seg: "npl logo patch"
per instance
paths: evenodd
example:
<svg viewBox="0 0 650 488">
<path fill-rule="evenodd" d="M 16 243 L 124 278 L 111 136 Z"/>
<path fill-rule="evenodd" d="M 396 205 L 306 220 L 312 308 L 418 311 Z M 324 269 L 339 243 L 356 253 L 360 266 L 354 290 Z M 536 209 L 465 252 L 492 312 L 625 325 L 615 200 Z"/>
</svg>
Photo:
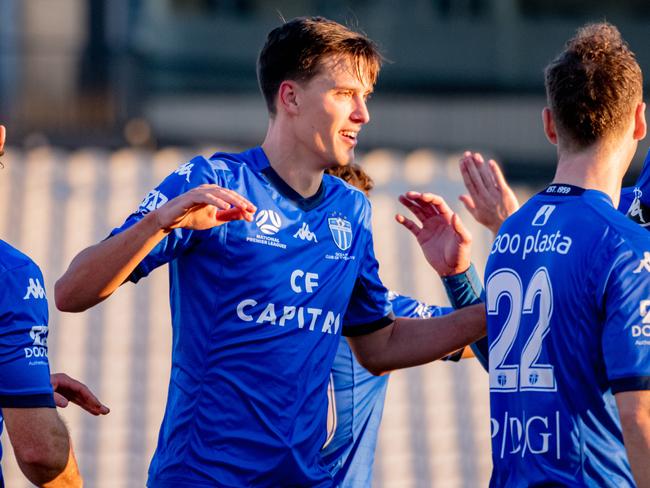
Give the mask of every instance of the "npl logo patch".
<svg viewBox="0 0 650 488">
<path fill-rule="evenodd" d="M 343 217 L 330 217 L 328 220 L 328 225 L 334 241 L 338 248 L 344 251 L 351 247 L 352 239 L 353 233 L 352 235 L 351 223 Z"/>
<path fill-rule="evenodd" d="M 256 225 L 264 234 L 269 235 L 274 235 L 281 229 L 282 221 L 278 213 L 271 210 L 260 210 L 255 219 Z"/>
</svg>

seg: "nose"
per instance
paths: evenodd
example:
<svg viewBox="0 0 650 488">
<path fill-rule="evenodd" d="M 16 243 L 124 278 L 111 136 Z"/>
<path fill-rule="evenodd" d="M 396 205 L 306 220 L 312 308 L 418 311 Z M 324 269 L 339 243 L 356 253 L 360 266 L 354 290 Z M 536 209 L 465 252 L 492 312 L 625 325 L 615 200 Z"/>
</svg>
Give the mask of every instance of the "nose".
<svg viewBox="0 0 650 488">
<path fill-rule="evenodd" d="M 362 124 L 366 124 L 370 121 L 370 117 L 366 101 L 363 96 L 358 95 L 354 97 L 355 99 L 355 104 L 354 109 L 351 115 L 351 118 L 354 122 Z"/>
</svg>

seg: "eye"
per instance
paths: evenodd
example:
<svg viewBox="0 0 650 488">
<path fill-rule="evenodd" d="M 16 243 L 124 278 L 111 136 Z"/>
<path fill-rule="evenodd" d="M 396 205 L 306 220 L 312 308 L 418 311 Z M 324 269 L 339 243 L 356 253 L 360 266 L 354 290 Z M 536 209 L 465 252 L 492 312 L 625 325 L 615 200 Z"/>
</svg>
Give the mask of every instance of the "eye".
<svg viewBox="0 0 650 488">
<path fill-rule="evenodd" d="M 373 94 L 372 93 L 368 93 L 364 95 L 364 101 L 367 102 L 372 98 Z"/>
<path fill-rule="evenodd" d="M 342 97 L 346 97 L 348 98 L 353 96 L 354 92 L 351 90 L 338 90 L 337 94 Z"/>
</svg>

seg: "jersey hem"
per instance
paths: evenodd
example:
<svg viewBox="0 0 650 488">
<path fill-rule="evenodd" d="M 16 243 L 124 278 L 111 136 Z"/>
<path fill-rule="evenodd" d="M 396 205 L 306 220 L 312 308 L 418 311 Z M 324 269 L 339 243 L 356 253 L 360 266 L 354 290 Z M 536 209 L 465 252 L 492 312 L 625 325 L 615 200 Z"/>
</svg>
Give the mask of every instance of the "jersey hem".
<svg viewBox="0 0 650 488">
<path fill-rule="evenodd" d="M 344 326 L 342 330 L 342 335 L 348 337 L 352 337 L 364 335 L 369 334 L 376 331 L 386 327 L 391 324 L 392 324 L 395 319 L 395 315 L 391 312 L 390 314 L 380 319 L 373 322 L 354 326 Z"/>
</svg>

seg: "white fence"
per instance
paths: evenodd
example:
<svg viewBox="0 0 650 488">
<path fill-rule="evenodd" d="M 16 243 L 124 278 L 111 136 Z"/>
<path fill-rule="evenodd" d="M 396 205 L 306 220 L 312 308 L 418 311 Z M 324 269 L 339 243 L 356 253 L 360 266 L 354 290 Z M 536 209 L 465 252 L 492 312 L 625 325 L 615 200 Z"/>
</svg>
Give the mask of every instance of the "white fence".
<svg viewBox="0 0 650 488">
<path fill-rule="evenodd" d="M 147 468 L 154 449 L 166 399 L 169 374 L 171 333 L 166 272 L 160 269 L 136 286 L 127 284 L 107 301 L 83 314 L 62 314 L 54 309 L 53 284 L 79 250 L 102 239 L 136 207 L 144 195 L 178 165 L 193 154 L 187 149 L 168 148 L 153 153 L 128 149 L 112 152 L 99 149 L 84 149 L 72 153 L 45 147 L 23 152 L 10 149 L 4 158 L 5 168 L 0 173 L 0 237 L 30 255 L 42 267 L 50 300 L 50 360 L 53 371 L 63 371 L 87 383 L 111 409 L 110 415 L 97 419 L 72 406 L 60 411 L 69 427 L 87 487 L 142 487 L 146 484 Z M 394 373 L 391 378 L 375 466 L 374 487 L 487 487 L 490 469 L 488 393 L 486 374 L 474 360 L 458 363 L 441 363 Z M 373 151 L 359 160 L 377 182 L 373 195 L 375 245 L 383 280 L 393 290 L 436 304 L 448 303 L 436 274 L 426 264 L 414 239 L 394 221 L 394 214 L 401 209 L 396 195 L 410 189 L 431 191 L 443 195 L 470 228 L 474 237 L 474 261 L 482 273 L 491 235 L 474 223 L 456 199 L 464 191 L 457 167 L 457 157 L 422 150 L 407 154 Z M 30 486 L 19 472 L 5 434 L 3 438 L 4 458 L 2 462 L 7 488 Z M 529 196 L 529 190 L 519 188 L 520 197 Z M 198 151 L 210 155 L 211 147 Z"/>
</svg>

